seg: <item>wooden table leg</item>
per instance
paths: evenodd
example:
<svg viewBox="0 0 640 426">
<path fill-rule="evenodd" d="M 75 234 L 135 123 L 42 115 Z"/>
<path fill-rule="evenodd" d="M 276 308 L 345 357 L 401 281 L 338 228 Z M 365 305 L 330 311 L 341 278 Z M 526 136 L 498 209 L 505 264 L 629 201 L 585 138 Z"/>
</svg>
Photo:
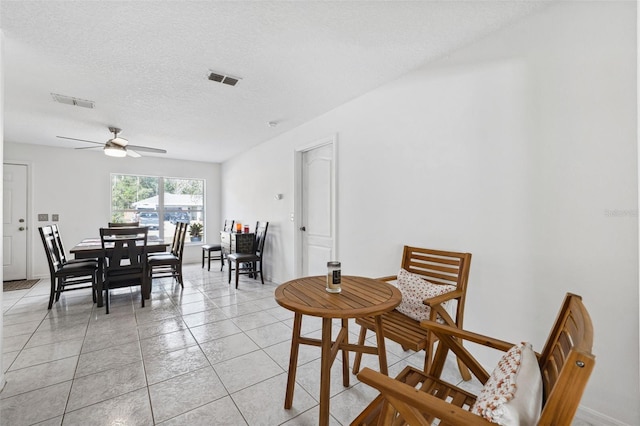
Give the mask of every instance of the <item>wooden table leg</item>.
<svg viewBox="0 0 640 426">
<path fill-rule="evenodd" d="M 384 338 L 382 320 L 382 315 L 375 316 L 376 334 L 380 371 L 383 375 L 388 375 L 387 362 L 385 342 Z"/>
<path fill-rule="evenodd" d="M 363 353 L 361 352 L 356 352 L 354 358 L 354 365 L 352 371 L 353 374 L 355 375 L 359 372 Z M 366 327 L 361 326 L 361 329 L 359 335 L 358 341 L 358 345 L 364 345 L 366 337 L 367 329 Z"/>
<path fill-rule="evenodd" d="M 284 408 L 286 409 L 290 409 L 292 405 L 294 392 L 297 366 L 300 333 L 301 329 L 301 321 L 302 315 L 298 313 L 295 313 L 294 320 L 294 326 L 292 335 L 292 339 L 288 374 L 287 385 Z"/>
<path fill-rule="evenodd" d="M 331 368 L 332 361 L 331 356 L 331 349 L 332 343 L 331 334 L 332 318 L 322 318 L 322 332 L 321 355 L 321 369 L 320 374 L 321 378 L 320 391 L 320 402 L 319 407 L 320 411 L 319 416 L 319 426 L 329 426 L 329 410 L 330 390 Z"/>
<path fill-rule="evenodd" d="M 348 388 L 350 379 L 349 372 L 349 351 L 345 349 L 342 349 L 343 378 L 343 386 Z M 347 345 L 349 344 L 348 323 L 348 319 L 345 318 L 341 319 L 342 323 L 342 327 L 345 332 L 345 339 L 343 343 Z"/>
</svg>

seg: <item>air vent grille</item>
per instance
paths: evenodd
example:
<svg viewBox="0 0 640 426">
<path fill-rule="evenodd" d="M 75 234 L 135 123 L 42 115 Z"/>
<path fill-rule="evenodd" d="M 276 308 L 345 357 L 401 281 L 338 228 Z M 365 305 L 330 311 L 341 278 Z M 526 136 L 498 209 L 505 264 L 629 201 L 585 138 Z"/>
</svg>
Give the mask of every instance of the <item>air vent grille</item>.
<svg viewBox="0 0 640 426">
<path fill-rule="evenodd" d="M 224 75 L 213 71 L 209 71 L 208 76 L 209 80 L 232 86 L 234 86 L 241 80 L 240 78 L 227 75 Z"/>
<path fill-rule="evenodd" d="M 93 109 L 95 106 L 95 102 L 93 101 L 76 98 L 53 93 L 51 93 L 52 97 L 53 97 L 54 101 L 64 104 L 76 106 Z"/>
<path fill-rule="evenodd" d="M 222 82 L 224 84 L 234 86 L 238 83 L 238 79 L 232 77 L 226 76 Z"/>
<path fill-rule="evenodd" d="M 224 76 L 213 72 L 212 71 L 209 75 L 208 79 L 212 81 L 218 82 L 222 82 L 222 81 L 224 78 Z"/>
</svg>

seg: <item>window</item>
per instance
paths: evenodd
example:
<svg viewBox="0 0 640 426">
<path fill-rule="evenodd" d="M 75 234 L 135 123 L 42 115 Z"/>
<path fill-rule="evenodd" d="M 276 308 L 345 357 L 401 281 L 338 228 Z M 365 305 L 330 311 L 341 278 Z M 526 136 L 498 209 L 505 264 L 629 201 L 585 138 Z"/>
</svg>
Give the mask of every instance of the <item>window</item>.
<svg viewBox="0 0 640 426">
<path fill-rule="evenodd" d="M 141 226 L 149 226 L 149 235 L 158 237 L 162 239 L 172 239 L 177 222 L 199 223 L 201 226 L 204 222 L 204 179 L 194 179 L 159 177 L 111 174 L 111 222 L 139 222 Z"/>
</svg>

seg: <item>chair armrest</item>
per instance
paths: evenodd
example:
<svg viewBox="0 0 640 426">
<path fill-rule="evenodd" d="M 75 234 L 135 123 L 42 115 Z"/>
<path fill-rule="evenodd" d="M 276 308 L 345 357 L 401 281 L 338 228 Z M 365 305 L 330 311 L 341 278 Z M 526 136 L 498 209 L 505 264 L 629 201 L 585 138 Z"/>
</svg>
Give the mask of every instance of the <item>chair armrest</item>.
<svg viewBox="0 0 640 426">
<path fill-rule="evenodd" d="M 462 297 L 464 292 L 461 290 L 455 290 L 450 292 L 440 295 L 428 298 L 426 298 L 423 302 L 425 305 L 430 306 L 441 304 L 450 300 Z"/>
<path fill-rule="evenodd" d="M 399 402 L 400 404 L 392 404 L 403 416 L 406 420 L 411 421 L 407 417 L 412 414 L 419 416 L 423 413 L 427 413 L 441 419 L 442 423 L 454 425 L 480 425 L 484 426 L 493 425 L 485 419 L 455 405 L 449 403 L 439 398 L 365 367 L 357 376 L 360 381 L 377 389 L 387 401 Z M 405 408 L 399 405 L 406 404 Z M 425 420 L 422 424 L 428 424 Z"/>
<path fill-rule="evenodd" d="M 431 321 L 422 321 L 420 325 L 433 333 L 442 340 L 452 337 L 473 342 L 485 346 L 506 352 L 515 344 L 472 332 L 441 324 Z"/>
<path fill-rule="evenodd" d="M 440 374 L 436 371 L 441 368 L 445 360 L 446 354 L 449 350 L 455 354 L 459 361 L 463 363 L 480 382 L 484 384 L 489 379 L 489 374 L 473 355 L 463 346 L 463 339 L 477 344 L 506 352 L 515 345 L 511 343 L 446 325 L 439 324 L 434 321 L 422 321 L 420 325 L 434 334 L 439 341 L 439 345 L 434 356 L 433 374 Z"/>
<path fill-rule="evenodd" d="M 388 276 L 377 278 L 375 278 L 376 280 L 381 281 L 386 281 L 384 282 L 392 281 L 397 279 L 397 276 L 393 275 L 395 276 Z"/>
</svg>

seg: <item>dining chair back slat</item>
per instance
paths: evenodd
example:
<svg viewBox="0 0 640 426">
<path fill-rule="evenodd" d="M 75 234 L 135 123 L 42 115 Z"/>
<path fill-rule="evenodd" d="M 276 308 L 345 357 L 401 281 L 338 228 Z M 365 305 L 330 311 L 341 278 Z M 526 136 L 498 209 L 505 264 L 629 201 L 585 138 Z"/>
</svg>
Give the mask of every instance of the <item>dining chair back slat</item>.
<svg viewBox="0 0 640 426">
<path fill-rule="evenodd" d="M 50 226 L 53 232 L 55 244 L 59 262 L 64 265 L 70 263 L 81 263 L 89 261 L 99 262 L 97 258 L 90 258 L 74 259 L 67 257 L 66 253 L 61 235 L 61 233 L 57 224 L 53 224 L 48 226 Z"/>
<path fill-rule="evenodd" d="M 233 232 L 233 231 L 235 220 L 231 220 L 227 219 L 224 222 L 223 228 L 223 232 Z"/>
<path fill-rule="evenodd" d="M 109 228 L 130 227 L 140 227 L 139 222 L 109 222 L 108 225 Z"/>
</svg>

